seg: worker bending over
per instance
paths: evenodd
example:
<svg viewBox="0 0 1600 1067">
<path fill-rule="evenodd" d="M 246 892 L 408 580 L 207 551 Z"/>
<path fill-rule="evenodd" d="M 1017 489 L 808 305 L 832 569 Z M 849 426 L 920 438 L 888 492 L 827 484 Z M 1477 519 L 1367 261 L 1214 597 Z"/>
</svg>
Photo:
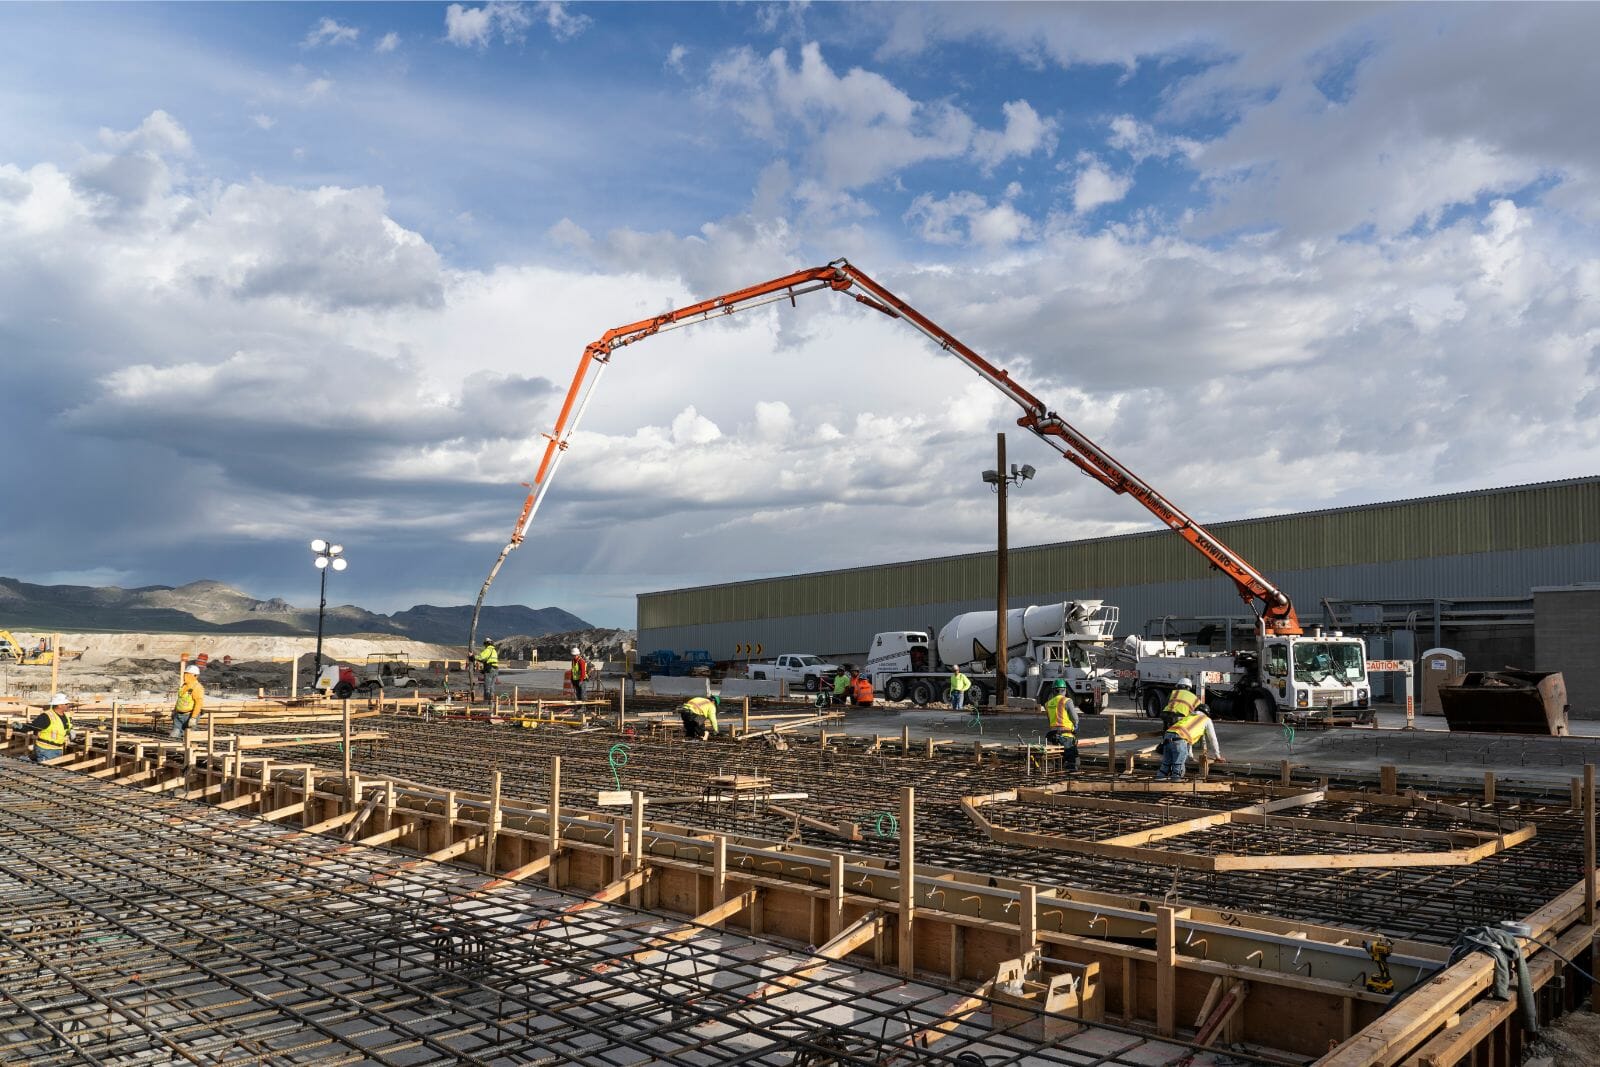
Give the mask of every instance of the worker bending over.
<svg viewBox="0 0 1600 1067">
<path fill-rule="evenodd" d="M 183 740 L 192 725 L 198 721 L 203 709 L 205 692 L 200 680 L 200 667 L 190 663 L 184 670 L 173 713 L 173 720 L 169 735 L 172 740 Z"/>
<path fill-rule="evenodd" d="M 718 732 L 717 715 L 720 703 L 720 697 L 694 697 L 685 702 L 679 709 L 684 728 L 686 740 L 692 741 L 697 740 L 704 741 Z"/>
<path fill-rule="evenodd" d="M 27 725 L 34 734 L 34 749 L 32 759 L 38 763 L 43 763 L 61 756 L 73 725 L 70 712 L 72 703 L 66 695 L 58 692 L 51 697 L 43 711 Z"/>
<path fill-rule="evenodd" d="M 474 659 L 482 675 L 484 701 L 493 706 L 498 666 L 498 652 L 492 638 L 484 637 L 482 649 Z"/>
<path fill-rule="evenodd" d="M 1199 697 L 1192 691 L 1193 681 L 1183 677 L 1172 694 L 1163 713 L 1163 719 L 1168 723 L 1161 749 L 1162 759 L 1155 778 L 1156 782 L 1183 782 L 1186 766 L 1192 748 L 1204 738 L 1216 762 L 1225 762 L 1213 722 L 1201 708 Z"/>
<path fill-rule="evenodd" d="M 1063 747 L 1063 770 L 1071 774 L 1078 769 L 1078 748 L 1075 732 L 1078 725 L 1078 715 L 1071 696 L 1067 688 L 1067 681 L 1063 678 L 1055 681 L 1055 693 L 1045 702 L 1044 709 L 1048 723 L 1046 743 Z"/>
</svg>

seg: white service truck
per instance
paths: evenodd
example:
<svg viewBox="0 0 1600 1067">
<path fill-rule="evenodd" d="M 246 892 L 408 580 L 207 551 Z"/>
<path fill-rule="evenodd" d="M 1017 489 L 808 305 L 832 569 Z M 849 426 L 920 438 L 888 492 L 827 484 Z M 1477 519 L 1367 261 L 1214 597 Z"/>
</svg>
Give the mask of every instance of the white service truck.
<svg viewBox="0 0 1600 1067">
<path fill-rule="evenodd" d="M 1108 694 L 1118 689 L 1114 669 L 1093 666 L 1089 649 L 1110 644 L 1118 621 L 1119 609 L 1094 599 L 1014 608 L 1007 611 L 1007 676 L 1010 695 L 1039 698 L 1041 689 L 1052 686 L 1056 678 L 1065 678 L 1077 704 L 1086 711 L 1097 709 L 1096 692 Z M 974 683 L 967 697 L 969 704 L 984 705 L 993 693 L 998 613 L 990 610 L 956 615 L 939 632 L 936 645 L 924 631 L 892 631 L 875 634 L 865 668 L 875 691 L 890 701 L 909 700 L 918 706 L 949 699 L 950 665 L 960 664 Z"/>
<path fill-rule="evenodd" d="M 825 677 L 830 677 L 842 668 L 838 665 L 825 662 L 814 654 L 783 654 L 771 663 L 750 663 L 746 675 L 753 680 L 777 680 L 787 682 L 792 687 L 802 687 L 809 692 L 818 691 Z"/>
<path fill-rule="evenodd" d="M 1235 652 L 1193 652 L 1177 640 L 1143 640 L 1130 634 L 1121 645 L 1122 658 L 1132 661 L 1134 701 L 1146 716 L 1158 717 L 1179 681 L 1187 676 L 1198 688 L 1204 683 L 1203 699 L 1214 717 L 1270 722 L 1348 716 L 1366 721 L 1373 714 L 1365 644 L 1360 638 L 1314 628 L 1304 635 L 1275 636 L 1258 634 L 1256 648 Z M 1208 675 L 1222 681 L 1204 681 Z"/>
</svg>

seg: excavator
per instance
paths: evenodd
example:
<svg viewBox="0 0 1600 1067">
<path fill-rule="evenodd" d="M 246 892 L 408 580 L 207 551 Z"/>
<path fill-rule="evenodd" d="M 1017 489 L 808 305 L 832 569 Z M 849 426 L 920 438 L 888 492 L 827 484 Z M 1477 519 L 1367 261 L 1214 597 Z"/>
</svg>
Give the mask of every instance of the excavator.
<svg viewBox="0 0 1600 1067">
<path fill-rule="evenodd" d="M 8 630 L 0 630 L 0 662 L 9 661 L 16 665 L 24 666 L 49 665 L 56 661 L 57 651 L 50 639 L 41 637 L 34 647 L 27 648 Z M 62 649 L 61 654 L 62 661 L 77 659 L 83 655 L 83 650 L 70 650 Z"/>
<path fill-rule="evenodd" d="M 1022 409 L 1017 424 L 1040 439 L 1085 474 L 1115 493 L 1130 495 L 1195 549 L 1228 578 L 1257 620 L 1257 638 L 1293 638 L 1304 632 L 1290 598 L 1237 553 L 1056 413 L 999 368 L 843 258 L 611 329 L 585 347 L 538 466 L 515 527 L 481 587 L 472 617 L 467 649 L 475 648 L 479 617 L 488 589 L 511 553 L 523 543 L 580 421 L 616 351 L 652 336 L 781 301 L 794 305 L 800 296 L 818 291 L 832 291 L 918 330 L 943 351 L 950 353 Z"/>
</svg>

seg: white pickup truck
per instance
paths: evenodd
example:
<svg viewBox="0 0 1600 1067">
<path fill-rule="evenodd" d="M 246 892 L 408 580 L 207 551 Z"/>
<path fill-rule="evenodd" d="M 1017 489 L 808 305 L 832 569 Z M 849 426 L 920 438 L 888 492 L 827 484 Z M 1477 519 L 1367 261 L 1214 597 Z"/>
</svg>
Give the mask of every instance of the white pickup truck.
<svg viewBox="0 0 1600 1067">
<path fill-rule="evenodd" d="M 821 685 L 824 677 L 830 676 L 841 669 L 838 665 L 822 661 L 818 656 L 810 654 L 783 654 L 772 663 L 751 663 L 748 668 L 748 677 L 757 680 L 763 679 L 784 681 L 793 686 L 802 686 L 806 691 L 815 692 Z"/>
</svg>

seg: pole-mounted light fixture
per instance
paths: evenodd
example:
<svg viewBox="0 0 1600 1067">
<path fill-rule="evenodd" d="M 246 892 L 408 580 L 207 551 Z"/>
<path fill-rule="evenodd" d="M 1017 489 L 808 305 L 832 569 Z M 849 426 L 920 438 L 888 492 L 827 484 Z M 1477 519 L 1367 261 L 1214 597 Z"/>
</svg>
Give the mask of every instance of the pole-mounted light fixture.
<svg viewBox="0 0 1600 1067">
<path fill-rule="evenodd" d="M 314 565 L 321 573 L 316 653 L 313 675 L 313 689 L 320 674 L 325 610 L 326 606 L 326 582 L 328 570 L 341 571 L 347 568 L 348 562 L 344 555 L 344 546 L 319 538 L 310 541 L 310 547 L 314 555 Z"/>
</svg>

